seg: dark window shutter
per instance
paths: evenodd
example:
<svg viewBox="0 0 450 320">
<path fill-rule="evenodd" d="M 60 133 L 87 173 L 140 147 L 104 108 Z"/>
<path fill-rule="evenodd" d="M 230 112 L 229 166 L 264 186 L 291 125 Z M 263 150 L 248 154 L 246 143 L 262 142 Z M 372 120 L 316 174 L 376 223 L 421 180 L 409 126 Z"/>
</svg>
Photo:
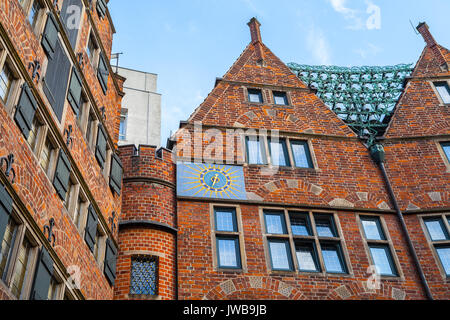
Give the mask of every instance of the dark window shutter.
<svg viewBox="0 0 450 320">
<path fill-rule="evenodd" d="M 68 100 L 73 110 L 78 117 L 79 110 L 81 106 L 82 84 L 80 78 L 80 77 L 77 72 L 75 67 L 73 67 L 72 72 L 72 74 L 70 84 L 68 92 Z"/>
<path fill-rule="evenodd" d="M 103 18 L 106 14 L 106 9 L 107 7 L 106 0 L 97 0 L 97 11 L 100 18 Z"/>
<path fill-rule="evenodd" d="M 28 138 L 29 132 L 30 132 L 37 107 L 37 103 L 27 83 L 24 83 L 17 107 L 14 119 L 25 137 Z"/>
<path fill-rule="evenodd" d="M 106 95 L 107 89 L 109 75 L 109 72 L 106 61 L 103 55 L 104 54 L 100 54 L 98 67 L 97 76 L 98 79 L 102 88 L 103 91 Z"/>
<path fill-rule="evenodd" d="M 65 201 L 66 195 L 68 189 L 70 177 L 71 166 L 68 158 L 66 154 L 61 150 L 59 156 L 55 174 L 53 184 L 58 194 L 63 201 Z"/>
<path fill-rule="evenodd" d="M 92 253 L 94 250 L 97 230 L 98 220 L 98 216 L 95 211 L 91 204 L 88 210 L 88 214 L 85 231 L 85 241 Z"/>
<path fill-rule="evenodd" d="M 34 278 L 33 287 L 30 298 L 32 300 L 48 300 L 48 291 L 50 286 L 51 280 L 53 273 L 53 262 L 49 254 L 45 248 L 42 248 L 39 256 L 39 260 L 38 260 Z"/>
<path fill-rule="evenodd" d="M 65 0 L 62 7 L 61 14 L 61 19 L 69 39 L 69 41 L 73 49 L 75 50 L 78 34 L 79 28 L 80 30 L 80 25 L 76 26 L 72 26 L 73 21 L 73 16 L 76 12 L 75 13 L 71 7 L 76 6 L 81 9 L 79 11 L 82 15 L 83 7 L 82 0 Z M 81 25 L 81 20 L 80 23 Z"/>
<path fill-rule="evenodd" d="M 108 239 L 107 239 L 105 256 L 104 267 L 104 273 L 107 279 L 113 287 L 115 283 L 116 273 L 117 251 L 117 249 L 112 240 Z"/>
<path fill-rule="evenodd" d="M 49 12 L 45 28 L 42 36 L 42 40 L 41 42 L 44 49 L 48 57 L 52 58 L 55 52 L 58 38 L 58 34 L 59 30 L 58 25 L 55 18 L 51 12 Z"/>
<path fill-rule="evenodd" d="M 98 129 L 97 141 L 96 152 L 95 151 L 96 158 L 101 168 L 103 169 L 106 158 L 106 149 L 107 143 L 106 134 L 104 128 L 102 124 L 99 124 Z"/>
<path fill-rule="evenodd" d="M 12 205 L 13 203 L 12 198 L 7 191 L 5 186 L 0 185 L 0 241 L 3 241 L 4 234 L 11 214 L 12 212 Z"/>
<path fill-rule="evenodd" d="M 110 186 L 114 192 L 116 192 L 119 196 L 121 189 L 122 183 L 123 167 L 120 159 L 117 155 L 113 153 L 111 160 L 110 184 Z"/>
<path fill-rule="evenodd" d="M 43 83 L 43 90 L 57 117 L 61 121 L 65 103 L 69 77 L 71 68 L 71 64 L 60 41 L 58 39 L 56 46 L 55 54 L 52 59 L 49 59 L 46 74 Z"/>
</svg>

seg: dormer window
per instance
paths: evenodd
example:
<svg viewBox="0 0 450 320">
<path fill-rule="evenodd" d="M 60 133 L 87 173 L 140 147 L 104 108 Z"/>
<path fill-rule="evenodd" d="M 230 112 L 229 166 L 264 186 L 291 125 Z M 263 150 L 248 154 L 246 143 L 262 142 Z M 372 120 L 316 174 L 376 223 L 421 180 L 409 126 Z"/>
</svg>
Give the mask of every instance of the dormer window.
<svg viewBox="0 0 450 320">
<path fill-rule="evenodd" d="M 447 82 L 437 82 L 439 83 L 435 83 L 436 90 L 437 90 L 444 104 L 450 104 L 450 90 L 449 86 Z"/>
<path fill-rule="evenodd" d="M 277 105 L 289 105 L 286 92 L 282 92 L 274 91 L 273 93 L 274 103 Z"/>
<path fill-rule="evenodd" d="M 262 91 L 258 89 L 248 89 L 248 101 L 252 103 L 263 103 Z"/>
</svg>

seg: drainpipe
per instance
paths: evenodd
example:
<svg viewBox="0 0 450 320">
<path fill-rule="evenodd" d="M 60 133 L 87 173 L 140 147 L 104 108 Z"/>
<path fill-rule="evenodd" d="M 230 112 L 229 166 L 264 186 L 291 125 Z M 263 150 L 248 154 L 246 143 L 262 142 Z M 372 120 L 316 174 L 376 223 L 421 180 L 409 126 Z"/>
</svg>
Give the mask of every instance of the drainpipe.
<svg viewBox="0 0 450 320">
<path fill-rule="evenodd" d="M 434 300 L 426 279 L 421 265 L 418 258 L 417 254 L 410 237 L 403 215 L 399 207 L 389 179 L 386 170 L 384 162 L 385 162 L 385 152 L 384 147 L 380 144 L 373 144 L 369 149 L 371 155 L 373 159 L 379 166 L 383 175 L 390 197 L 393 204 L 399 221 L 406 240 L 411 255 L 413 259 L 418 273 L 426 295 L 428 300 Z"/>
</svg>

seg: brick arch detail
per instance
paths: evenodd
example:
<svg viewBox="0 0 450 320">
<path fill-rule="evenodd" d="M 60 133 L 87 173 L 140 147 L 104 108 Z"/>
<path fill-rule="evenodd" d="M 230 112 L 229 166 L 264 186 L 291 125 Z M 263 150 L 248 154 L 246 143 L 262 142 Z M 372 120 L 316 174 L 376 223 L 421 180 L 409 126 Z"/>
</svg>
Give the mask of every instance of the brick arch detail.
<svg viewBox="0 0 450 320">
<path fill-rule="evenodd" d="M 239 116 L 233 126 L 240 127 L 245 126 L 253 121 L 258 120 L 271 120 L 269 121 L 275 120 L 282 121 L 286 122 L 287 121 L 292 123 L 299 128 L 300 132 L 311 128 L 305 126 L 305 122 L 295 116 L 294 115 L 283 110 L 280 110 L 268 107 L 263 107 L 258 110 L 252 110 L 244 113 Z"/>
<path fill-rule="evenodd" d="M 245 291 L 254 290 L 264 290 L 271 293 L 280 295 L 282 297 L 286 300 L 307 300 L 299 289 L 273 278 L 264 276 L 241 276 L 223 282 L 218 285 L 208 292 L 203 298 L 203 300 L 224 300 L 230 295 Z"/>
<path fill-rule="evenodd" d="M 321 199 L 324 205 L 347 207 L 352 207 L 357 205 L 355 204 L 361 204 L 361 206 L 369 206 L 382 209 L 389 209 L 389 205 L 383 200 L 378 199 L 378 197 L 372 193 L 365 191 L 366 199 L 361 199 L 357 194 L 357 192 L 349 193 L 344 199 L 337 198 L 320 186 L 310 183 L 298 178 L 292 179 L 283 179 L 271 181 L 260 186 L 254 193 L 263 200 L 267 200 L 270 195 L 279 192 L 286 190 L 294 190 L 305 193 L 309 193 Z M 380 204 L 384 204 L 388 207 L 381 207 Z"/>
<path fill-rule="evenodd" d="M 409 300 L 408 296 L 403 290 L 398 288 L 382 282 L 379 289 L 373 290 L 367 288 L 364 281 L 354 281 L 349 284 L 343 285 L 345 284 L 337 285 L 335 288 L 331 289 L 326 299 L 327 300 L 358 300 L 367 299 L 400 300 Z"/>
<path fill-rule="evenodd" d="M 421 208 L 417 206 L 421 204 L 422 203 L 430 203 L 430 200 L 435 202 L 433 203 L 438 203 L 442 202 L 447 203 L 450 199 L 450 192 L 446 191 L 437 191 L 433 193 L 438 193 L 441 200 L 439 201 L 433 200 L 428 192 L 416 195 L 413 199 L 410 200 L 410 205 L 416 206 L 420 209 Z M 429 192 L 432 193 L 434 192 Z"/>
</svg>

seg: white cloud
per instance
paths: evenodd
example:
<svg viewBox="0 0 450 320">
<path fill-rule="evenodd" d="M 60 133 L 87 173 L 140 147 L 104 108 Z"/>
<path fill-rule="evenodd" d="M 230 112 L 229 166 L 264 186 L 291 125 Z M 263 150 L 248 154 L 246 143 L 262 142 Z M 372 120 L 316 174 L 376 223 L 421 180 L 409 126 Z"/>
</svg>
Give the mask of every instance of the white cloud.
<svg viewBox="0 0 450 320">
<path fill-rule="evenodd" d="M 353 51 L 362 57 L 361 58 L 365 59 L 371 56 L 375 56 L 379 53 L 383 51 L 383 49 L 371 43 L 368 43 L 366 47 L 362 48 L 359 48 Z"/>
<path fill-rule="evenodd" d="M 321 30 L 315 26 L 311 26 L 308 32 L 307 41 L 307 45 L 309 50 L 318 64 L 327 65 L 331 64 L 330 49 L 328 42 L 325 36 Z"/>
<path fill-rule="evenodd" d="M 343 15 L 344 19 L 347 20 L 351 22 L 352 23 L 345 28 L 349 29 L 354 30 L 359 30 L 364 29 L 365 25 L 362 18 L 360 17 L 360 13 L 358 10 L 352 9 L 346 6 L 347 0 L 328 0 L 331 4 L 334 10 L 342 15 Z"/>
</svg>

